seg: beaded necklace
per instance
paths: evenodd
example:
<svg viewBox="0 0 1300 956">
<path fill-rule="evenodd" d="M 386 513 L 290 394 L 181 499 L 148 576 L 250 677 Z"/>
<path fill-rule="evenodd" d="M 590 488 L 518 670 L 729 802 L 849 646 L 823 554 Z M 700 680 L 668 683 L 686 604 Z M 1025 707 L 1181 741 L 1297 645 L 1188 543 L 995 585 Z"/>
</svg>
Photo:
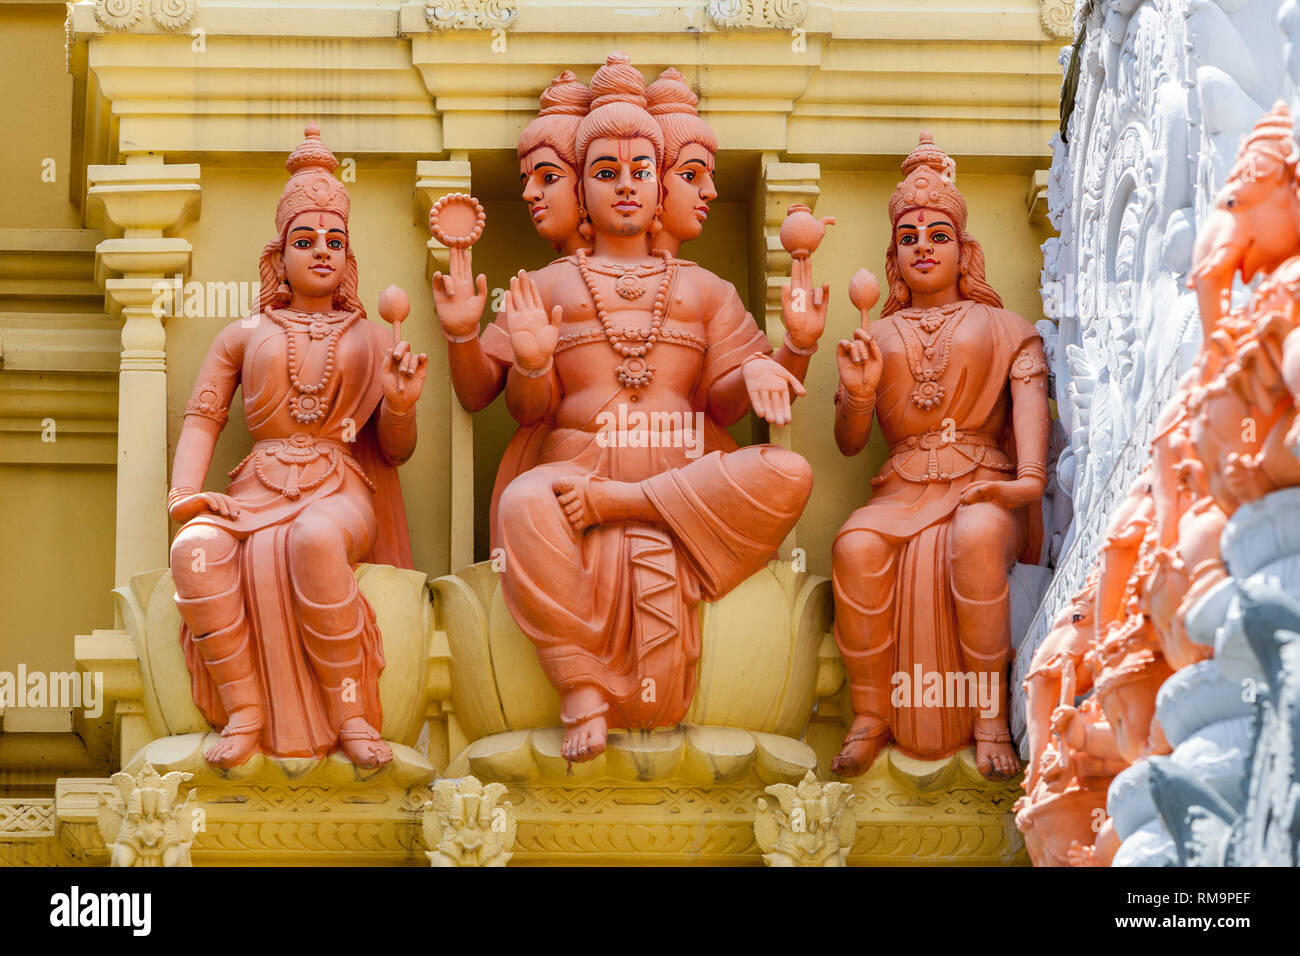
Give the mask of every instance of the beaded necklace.
<svg viewBox="0 0 1300 956">
<path fill-rule="evenodd" d="M 644 360 L 645 356 L 658 340 L 666 316 L 669 291 L 673 286 L 677 270 L 677 263 L 666 250 L 654 250 L 664 261 L 664 280 L 654 301 L 651 325 L 642 344 L 625 344 L 620 341 L 620 330 L 614 328 L 591 273 L 601 269 L 590 266 L 585 248 L 576 252 L 577 266 L 591 297 L 608 343 L 624 359 L 614 370 L 616 377 L 621 384 L 630 389 L 638 389 L 650 384 L 656 368 Z M 626 274 L 626 270 L 621 269 L 619 275 Z"/>
<path fill-rule="evenodd" d="M 335 354 L 339 337 L 361 316 L 359 311 L 351 311 L 339 319 L 321 318 L 334 313 L 305 313 L 287 308 L 269 312 L 270 319 L 286 331 L 288 367 L 291 385 L 297 394 L 290 397 L 289 408 L 291 416 L 301 424 L 312 424 L 323 419 L 329 406 L 328 400 L 320 395 L 333 375 Z M 294 332 L 305 332 L 312 341 L 327 340 L 326 360 L 322 377 L 317 384 L 303 384 L 299 378 L 300 367 L 297 359 Z"/>
<path fill-rule="evenodd" d="M 923 311 L 909 309 L 901 311 L 898 316 L 902 321 L 895 323 L 903 342 L 910 371 L 916 384 L 911 393 L 911 401 L 920 409 L 929 410 L 939 405 L 945 397 L 945 390 L 938 380 L 943 376 L 949 364 L 952 340 L 956 330 L 967 311 L 965 300 L 953 304 Z M 924 364 L 926 360 L 934 360 L 937 352 L 939 358 L 932 366 Z"/>
</svg>

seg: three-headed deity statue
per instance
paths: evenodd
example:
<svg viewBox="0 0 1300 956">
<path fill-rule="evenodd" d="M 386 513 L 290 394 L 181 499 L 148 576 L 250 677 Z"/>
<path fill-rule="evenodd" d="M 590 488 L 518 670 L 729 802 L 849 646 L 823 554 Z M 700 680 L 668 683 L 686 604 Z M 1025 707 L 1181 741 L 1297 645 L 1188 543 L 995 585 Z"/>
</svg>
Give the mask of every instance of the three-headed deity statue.
<svg viewBox="0 0 1300 956">
<path fill-rule="evenodd" d="M 592 759 L 604 750 L 609 729 L 670 727 L 684 719 L 692 700 L 700 651 L 698 602 L 718 599 L 766 563 L 793 527 L 811 492 L 811 469 L 799 455 L 769 444 L 739 449 L 725 429 L 752 409 L 771 424 L 785 425 L 825 322 L 827 290 L 810 288 L 811 269 L 799 270 L 799 296 L 787 295 L 786 340 L 775 354 L 732 285 L 676 254 L 682 243 L 700 235 L 712 198 L 716 138 L 695 112 L 695 98 L 677 71 L 667 71 L 650 90 L 624 54 L 614 53 L 592 79 L 585 114 L 565 130 L 553 113 L 543 129 L 554 155 L 520 149 L 526 193 L 539 233 L 552 217 L 563 222 L 572 202 L 577 242 L 556 234 L 563 258 L 512 279 L 502 312 L 476 343 L 483 357 L 466 362 L 486 396 L 502 368 L 508 408 L 528 436 L 529 454 L 502 465 L 493 512 L 493 546 L 503 551 L 502 591 L 513 618 L 536 646 L 543 670 L 562 698 L 563 755 L 572 762 Z M 446 289 L 437 302 L 445 334 L 452 338 L 442 308 L 456 299 Z M 555 182 L 529 185 L 542 162 Z"/>
</svg>

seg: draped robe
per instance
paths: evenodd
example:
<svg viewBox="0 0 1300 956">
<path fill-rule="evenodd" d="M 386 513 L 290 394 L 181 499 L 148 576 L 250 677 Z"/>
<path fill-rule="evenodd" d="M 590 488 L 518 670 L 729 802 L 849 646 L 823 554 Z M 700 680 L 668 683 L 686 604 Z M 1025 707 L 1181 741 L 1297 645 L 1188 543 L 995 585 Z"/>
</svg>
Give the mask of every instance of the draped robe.
<svg viewBox="0 0 1300 956">
<path fill-rule="evenodd" d="M 278 756 L 323 756 L 337 745 L 338 731 L 327 714 L 319 669 L 332 666 L 315 647 L 322 642 L 305 631 L 301 575 L 311 571 L 291 566 L 288 536 L 294 520 L 312 507 L 344 508 L 374 530 L 368 560 L 411 568 L 409 535 L 396 467 L 382 452 L 377 432 L 382 396 L 381 368 L 392 346 L 388 330 L 360 318 L 339 336 L 331 379 L 320 395 L 329 403 L 324 418 L 306 425 L 291 417 L 288 344 L 285 330 L 263 315 L 230 325 L 213 341 L 186 411 L 222 421 L 236 389 L 242 385 L 245 420 L 254 441 L 250 454 L 232 472 L 227 494 L 240 505 L 235 519 L 205 511 L 187 522 L 181 534 L 193 528 L 216 528 L 239 541 L 231 567 L 208 569 L 216 594 L 177 595 L 182 609 L 225 598 L 243 606 L 253 663 L 252 685 L 263 711 L 262 749 Z M 372 608 L 358 590 L 348 602 L 361 617 L 359 658 L 355 663 L 355 698 L 364 705 L 364 718 L 377 731 L 382 724 L 377 681 L 384 664 L 381 638 Z M 182 624 L 180 635 L 196 704 L 213 727 L 224 728 L 228 715 L 220 694 L 221 678 L 202 652 L 188 622 Z M 324 372 L 326 346 L 300 331 L 294 333 L 300 381 L 316 383 Z"/>
<path fill-rule="evenodd" d="M 956 618 L 949 561 L 949 530 L 963 491 L 976 481 L 1014 479 L 1016 458 L 1010 424 L 1010 378 L 1018 353 L 1040 335 L 1017 314 L 967 300 L 959 306 L 966 311 L 952 337 L 950 362 L 938 381 L 945 393 L 936 408 L 922 409 L 911 400 L 917 382 L 909 368 L 901 323 L 911 321 L 901 312 L 872 324 L 870 332 L 881 348 L 884 364 L 874 408 L 891 454 L 874 480 L 870 502 L 853 512 L 837 535 L 838 540 L 861 530 L 873 533 L 895 546 L 891 633 L 886 646 L 860 651 L 868 674 L 868 713 L 888 723 L 897 747 L 913 755 L 929 760 L 954 753 L 972 739 L 972 708 L 912 706 L 922 691 L 913 686 L 903 707 L 892 704 L 891 676 L 902 673 L 913 684 L 917 673 L 947 675 L 985 669 L 964 657 Z M 835 569 L 837 629 L 852 646 L 859 646 L 875 606 L 865 603 L 854 576 Z M 1015 512 L 1023 530 L 1029 520 L 1023 508 Z"/>
<path fill-rule="evenodd" d="M 618 406 L 645 411 L 613 375 L 619 359 L 593 321 L 595 311 L 564 303 L 566 312 L 555 362 L 553 397 L 558 403 L 542 424 L 525 426 L 516 440 L 519 457 L 502 465 L 521 472 L 498 478 L 494 544 L 504 548 L 503 592 L 514 619 L 535 644 L 544 673 L 562 694 L 584 685 L 599 687 L 610 708 L 606 722 L 613 727 L 647 728 L 676 725 L 687 713 L 694 693 L 700 642 L 698 600 L 716 600 L 767 563 L 793 526 L 807 500 L 812 480 L 801 458 L 770 445 L 739 449 L 722 426 L 705 415 L 702 455 L 692 459 L 689 437 L 670 428 L 660 433 L 657 447 L 637 447 L 654 441 L 627 416 L 627 428 L 618 421 Z M 682 260 L 676 289 L 670 295 L 663 336 L 646 358 L 656 366 L 655 386 L 670 385 L 681 409 L 705 413 L 711 387 L 755 352 L 770 353 L 772 349 L 730 285 Z M 589 476 L 640 483 L 663 522 L 623 521 L 596 524 L 579 535 L 568 522 L 552 490 L 556 479 Z M 581 421 L 568 421 L 562 411 L 567 382 L 586 369 L 608 370 L 605 395 Z M 484 332 L 485 349 L 498 360 L 513 359 L 506 332 L 498 322 Z M 560 260 L 547 270 L 577 270 L 572 260 Z M 584 331 L 591 337 L 566 345 L 563 336 Z M 540 283 L 548 311 L 551 305 L 545 275 Z M 660 276 L 650 277 L 647 297 L 652 299 Z M 615 312 L 614 325 L 638 325 Z M 565 713 L 566 723 L 585 716 Z"/>
</svg>

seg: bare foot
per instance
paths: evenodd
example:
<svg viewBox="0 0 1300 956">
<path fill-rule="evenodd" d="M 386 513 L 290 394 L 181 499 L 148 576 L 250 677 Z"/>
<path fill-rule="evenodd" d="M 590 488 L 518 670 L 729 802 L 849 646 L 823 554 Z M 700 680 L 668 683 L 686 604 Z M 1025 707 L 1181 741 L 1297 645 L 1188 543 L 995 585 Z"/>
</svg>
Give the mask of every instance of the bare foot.
<svg viewBox="0 0 1300 956">
<path fill-rule="evenodd" d="M 566 726 L 564 740 L 562 746 L 562 755 L 568 762 L 584 762 L 593 759 L 605 751 L 607 739 L 607 726 L 603 713 L 594 715 L 578 723 Z"/>
<path fill-rule="evenodd" d="M 591 505 L 588 496 L 591 477 L 573 479 L 567 478 L 557 479 L 553 484 L 552 489 L 565 513 L 567 519 L 576 532 L 580 533 L 590 526 L 599 523 L 600 518 Z"/>
<path fill-rule="evenodd" d="M 394 758 L 391 749 L 382 739 L 379 733 L 361 717 L 353 717 L 344 721 L 340 729 L 339 745 L 345 756 L 355 765 L 364 769 L 372 769 L 385 765 Z"/>
<path fill-rule="evenodd" d="M 221 740 L 204 753 L 208 763 L 221 769 L 230 769 L 247 761 L 254 753 L 258 752 L 263 723 L 260 709 L 254 705 L 237 709 L 229 715 L 227 724 L 221 733 Z"/>
<path fill-rule="evenodd" d="M 890 735 L 887 727 L 881 727 L 878 718 L 868 717 L 857 717 L 844 741 L 841 751 L 832 762 L 831 771 L 839 776 L 856 777 L 866 772 L 889 741 Z"/>
<path fill-rule="evenodd" d="M 1020 761 L 1012 743 L 1008 732 L 1003 731 L 992 734 L 982 734 L 978 729 L 975 734 L 977 768 L 983 776 L 991 781 L 1002 781 L 1014 777 L 1021 769 Z M 990 736 L 996 739 L 985 739 Z"/>
</svg>

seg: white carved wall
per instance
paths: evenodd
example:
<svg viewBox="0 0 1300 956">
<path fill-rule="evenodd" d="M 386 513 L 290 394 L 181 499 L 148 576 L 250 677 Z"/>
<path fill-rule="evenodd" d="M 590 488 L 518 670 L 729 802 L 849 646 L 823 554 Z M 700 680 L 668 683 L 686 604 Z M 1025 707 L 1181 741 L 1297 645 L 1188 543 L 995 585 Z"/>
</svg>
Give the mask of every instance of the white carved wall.
<svg viewBox="0 0 1300 956">
<path fill-rule="evenodd" d="M 1056 574 L 1017 654 L 1015 681 L 1017 687 L 1052 618 L 1081 584 L 1095 558 L 1108 515 L 1146 461 L 1151 424 L 1199 342 L 1200 330 L 1193 294 L 1185 288 L 1195 236 L 1229 170 L 1240 141 L 1267 108 L 1296 89 L 1286 70 L 1288 56 L 1300 76 L 1300 54 L 1284 42 L 1288 29 L 1300 37 L 1298 0 L 1090 0 L 1078 4 L 1074 27 L 1085 30 L 1067 142 L 1053 138 L 1054 161 L 1049 182 L 1049 215 L 1060 235 L 1044 244 L 1043 294 L 1046 315 L 1057 323 L 1055 340 L 1048 342 L 1060 416 L 1070 443 L 1057 462 L 1057 480 L 1073 500 L 1074 517 L 1064 540 Z M 1023 697 L 1016 698 L 1013 719 L 1017 736 L 1023 732 Z M 1071 48 L 1062 50 L 1062 67 L 1068 72 Z"/>
</svg>

